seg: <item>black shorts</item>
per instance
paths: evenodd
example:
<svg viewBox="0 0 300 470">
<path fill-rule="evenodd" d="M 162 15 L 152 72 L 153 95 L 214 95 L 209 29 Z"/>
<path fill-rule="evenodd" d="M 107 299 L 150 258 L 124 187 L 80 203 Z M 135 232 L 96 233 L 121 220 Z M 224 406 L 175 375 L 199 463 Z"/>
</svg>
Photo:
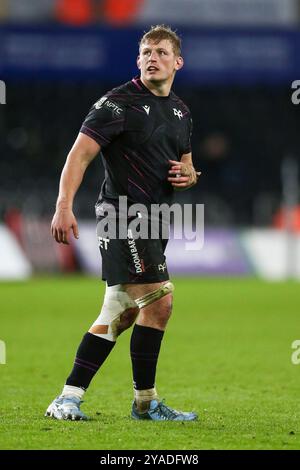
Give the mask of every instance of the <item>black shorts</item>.
<svg viewBox="0 0 300 470">
<path fill-rule="evenodd" d="M 169 239 L 161 238 L 149 238 L 145 239 L 139 238 L 132 238 L 128 236 L 124 239 L 118 238 L 118 228 L 116 238 L 110 238 L 97 230 L 99 248 L 102 256 L 102 279 L 107 282 L 108 286 L 128 283 L 137 284 L 161 282 L 169 280 L 169 276 L 164 253 Z M 98 216 L 97 221 L 99 222 L 102 218 Z"/>
</svg>

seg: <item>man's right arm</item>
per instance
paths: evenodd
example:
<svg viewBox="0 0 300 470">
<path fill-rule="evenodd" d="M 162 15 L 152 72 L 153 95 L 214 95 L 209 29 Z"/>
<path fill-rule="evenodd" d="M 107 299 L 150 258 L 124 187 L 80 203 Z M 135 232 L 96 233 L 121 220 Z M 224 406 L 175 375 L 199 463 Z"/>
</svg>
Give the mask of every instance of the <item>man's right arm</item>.
<svg viewBox="0 0 300 470">
<path fill-rule="evenodd" d="M 95 140 L 80 132 L 68 156 L 61 175 L 58 198 L 56 205 L 56 210 L 51 225 L 51 232 L 54 239 L 59 243 L 69 244 L 69 231 L 72 230 L 75 238 L 79 238 L 77 221 L 73 213 L 73 201 L 76 193 L 82 181 L 85 172 L 88 166 L 95 157 L 100 152 L 100 146 Z"/>
</svg>

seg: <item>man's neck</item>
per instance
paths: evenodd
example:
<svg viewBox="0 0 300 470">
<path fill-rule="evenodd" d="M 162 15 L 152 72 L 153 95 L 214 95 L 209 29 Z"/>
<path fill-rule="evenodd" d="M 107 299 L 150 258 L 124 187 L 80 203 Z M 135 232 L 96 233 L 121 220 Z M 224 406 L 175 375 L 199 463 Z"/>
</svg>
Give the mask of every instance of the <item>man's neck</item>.
<svg viewBox="0 0 300 470">
<path fill-rule="evenodd" d="M 172 81 L 171 83 L 161 82 L 163 83 L 154 83 L 146 80 L 142 77 L 140 77 L 141 80 L 145 87 L 155 95 L 158 96 L 165 97 L 169 96 L 173 80 Z"/>
</svg>

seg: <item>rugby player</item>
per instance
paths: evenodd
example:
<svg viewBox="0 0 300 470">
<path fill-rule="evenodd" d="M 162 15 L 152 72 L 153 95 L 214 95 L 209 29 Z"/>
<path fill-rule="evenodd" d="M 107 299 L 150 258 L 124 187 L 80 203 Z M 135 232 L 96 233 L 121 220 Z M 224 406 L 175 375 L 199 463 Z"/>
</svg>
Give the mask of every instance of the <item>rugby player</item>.
<svg viewBox="0 0 300 470">
<path fill-rule="evenodd" d="M 56 208 L 51 227 L 52 235 L 58 243 L 68 244 L 71 231 L 78 238 L 78 225 L 72 209 L 74 197 L 81 183 L 87 167 L 100 151 L 105 168 L 105 178 L 96 207 L 97 222 L 101 222 L 112 206 L 115 211 L 115 217 L 119 219 L 119 196 L 127 196 L 128 206 L 139 202 L 150 208 L 151 204 L 171 203 L 174 190 L 184 190 L 193 186 L 197 181 L 199 174 L 193 167 L 191 149 L 192 122 L 189 108 L 170 90 L 176 73 L 182 68 L 184 63 L 181 53 L 181 40 L 169 26 L 157 25 L 144 34 L 140 41 L 137 62 L 140 75 L 108 92 L 93 105 L 68 156 L 62 172 Z M 60 394 L 49 406 L 45 415 L 58 419 L 83 420 L 88 419 L 80 408 L 82 398 L 92 379 L 114 347 L 119 335 L 134 324 L 130 344 L 134 390 L 134 400 L 132 404 L 131 415 L 133 419 L 190 421 L 197 419 L 196 413 L 178 411 L 168 406 L 159 398 L 155 385 L 156 368 L 162 340 L 171 313 L 173 285 L 170 281 L 164 253 L 168 241 L 162 237 L 142 239 L 132 237 L 128 231 L 128 236 L 112 238 L 98 237 L 102 260 L 102 277 L 106 284 L 104 300 L 100 314 L 83 338 L 77 352 L 73 368 Z"/>
</svg>

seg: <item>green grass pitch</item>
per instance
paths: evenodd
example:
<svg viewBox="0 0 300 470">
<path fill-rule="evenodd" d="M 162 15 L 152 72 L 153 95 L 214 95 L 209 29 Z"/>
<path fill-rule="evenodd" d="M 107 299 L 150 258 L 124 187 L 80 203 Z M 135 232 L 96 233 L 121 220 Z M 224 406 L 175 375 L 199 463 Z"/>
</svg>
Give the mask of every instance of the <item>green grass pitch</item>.
<svg viewBox="0 0 300 470">
<path fill-rule="evenodd" d="M 291 282 L 283 283 L 268 283 L 253 279 L 173 279 L 175 286 L 174 310 L 162 346 L 157 377 L 157 387 L 160 395 L 172 407 L 185 410 L 197 410 L 200 418 L 198 422 L 184 423 L 168 422 L 160 423 L 131 421 L 130 414 L 132 395 L 132 383 L 129 350 L 130 330 L 123 333 L 112 353 L 93 381 L 86 395 L 82 409 L 93 419 L 89 422 L 61 422 L 44 418 L 45 408 L 59 392 L 71 368 L 76 349 L 83 335 L 97 316 L 105 285 L 97 279 L 79 276 L 75 277 L 39 278 L 23 283 L 0 283 L 0 339 L 6 342 L 7 363 L 0 366 L 0 449 L 96 449 L 100 450 L 121 449 L 166 449 L 170 450 L 203 449 L 300 449 L 300 365 L 293 365 L 291 361 L 293 340 L 300 339 L 299 317 L 300 309 L 299 284 Z"/>
</svg>

